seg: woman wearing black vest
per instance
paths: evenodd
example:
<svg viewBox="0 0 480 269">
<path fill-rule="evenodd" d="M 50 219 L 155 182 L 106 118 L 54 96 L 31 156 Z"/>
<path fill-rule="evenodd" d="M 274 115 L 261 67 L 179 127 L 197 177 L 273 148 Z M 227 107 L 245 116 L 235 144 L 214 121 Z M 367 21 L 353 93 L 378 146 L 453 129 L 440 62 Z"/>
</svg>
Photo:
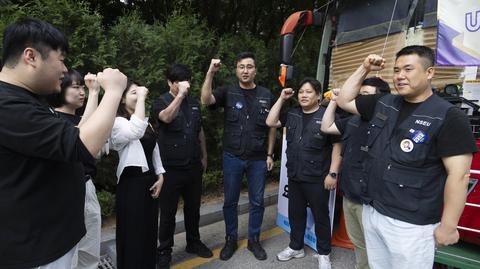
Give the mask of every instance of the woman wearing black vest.
<svg viewBox="0 0 480 269">
<path fill-rule="evenodd" d="M 145 117 L 145 100 L 149 90 L 144 87 L 140 87 L 129 81 L 123 95 L 112 130 L 111 139 L 112 148 L 119 152 L 119 162 L 116 175 L 118 179 L 116 198 L 116 210 L 117 216 L 116 233 L 117 269 L 143 268 L 141 269 L 156 268 L 156 253 L 158 222 L 158 203 L 156 199 L 160 192 L 163 182 L 163 175 L 165 171 L 162 164 L 154 130 Z"/>
<path fill-rule="evenodd" d="M 286 134 L 287 146 L 286 153 L 287 157 L 288 193 L 289 200 L 288 211 L 291 230 L 289 246 L 276 255 L 279 261 L 287 261 L 293 258 L 300 258 L 305 256 L 303 246 L 307 215 L 307 205 L 312 211 L 315 223 L 315 233 L 317 241 L 318 262 L 321 269 L 331 269 L 329 255 L 331 248 L 331 231 L 328 204 L 330 190 L 334 190 L 336 186 L 336 178 L 341 160 L 340 154 L 341 146 L 338 137 L 333 137 L 326 135 L 320 131 L 322 117 L 326 109 L 319 105 L 322 89 L 320 82 L 312 78 L 305 78 L 300 84 L 298 92 L 298 100 L 300 108 L 291 108 L 287 114 L 280 117 L 280 111 L 285 101 L 293 96 L 294 92 L 292 88 L 283 89 L 281 94 L 277 101 L 271 109 L 266 121 L 267 125 L 271 127 L 278 127 L 283 126 L 287 128 Z"/>
</svg>

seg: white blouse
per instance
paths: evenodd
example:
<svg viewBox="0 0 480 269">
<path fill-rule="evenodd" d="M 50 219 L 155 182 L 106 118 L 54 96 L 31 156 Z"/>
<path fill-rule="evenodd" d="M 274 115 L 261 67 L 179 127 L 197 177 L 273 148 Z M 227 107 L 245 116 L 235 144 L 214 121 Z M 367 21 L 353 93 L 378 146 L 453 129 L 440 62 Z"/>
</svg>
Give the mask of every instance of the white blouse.
<svg viewBox="0 0 480 269">
<path fill-rule="evenodd" d="M 110 139 L 110 144 L 112 149 L 118 151 L 119 155 L 119 162 L 116 173 L 117 177 L 117 183 L 125 167 L 132 166 L 141 167 L 143 173 L 149 171 L 147 160 L 142 146 L 140 140 L 143 136 L 148 125 L 148 117 L 143 120 L 133 115 L 132 115 L 129 120 L 123 117 L 116 117 L 114 123 Z M 160 156 L 158 143 L 157 142 L 153 152 L 152 159 L 156 175 L 165 173 Z"/>
</svg>

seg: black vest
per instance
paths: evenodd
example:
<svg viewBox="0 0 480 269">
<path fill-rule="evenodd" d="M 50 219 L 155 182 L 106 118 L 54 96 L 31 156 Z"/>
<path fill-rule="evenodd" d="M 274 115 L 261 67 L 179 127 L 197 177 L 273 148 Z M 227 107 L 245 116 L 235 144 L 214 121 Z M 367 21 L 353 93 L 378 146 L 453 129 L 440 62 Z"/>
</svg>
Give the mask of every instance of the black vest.
<svg viewBox="0 0 480 269">
<path fill-rule="evenodd" d="M 365 147 L 367 139 L 367 132 L 369 124 L 367 121 L 363 121 L 360 116 L 354 115 L 348 120 L 347 125 L 342 136 L 342 166 L 340 180 L 340 187 L 345 197 L 356 203 L 364 203 L 369 200 L 367 190 L 367 181 L 364 176 L 363 169 L 363 164 L 366 158 Z"/>
<path fill-rule="evenodd" d="M 181 102 L 187 102 L 189 115 L 185 115 L 181 108 L 179 109 L 176 117 L 168 124 L 159 121 L 158 132 L 159 130 L 159 138 L 158 140 L 162 162 L 166 166 L 185 166 L 189 164 L 200 160 L 200 142 L 198 138 L 201 127 L 201 121 L 200 104 L 193 98 L 188 96 Z M 160 99 L 168 106 L 175 98 L 168 92 L 160 96 Z"/>
<path fill-rule="evenodd" d="M 286 148 L 287 161 L 286 165 L 288 178 L 293 180 L 311 182 L 322 182 L 328 173 L 331 160 L 332 145 L 325 134 L 320 131 L 322 118 L 325 111 L 325 107 L 320 107 L 315 113 L 308 126 L 303 127 L 303 120 L 301 108 L 296 108 L 289 111 L 285 125 L 286 129 L 286 133 L 287 149 Z"/>
<path fill-rule="evenodd" d="M 435 140 L 443 123 L 448 110 L 452 105 L 434 94 L 421 104 L 402 122 L 397 125 L 397 120 L 403 101 L 401 96 L 386 95 L 377 102 L 374 116 L 370 122 L 370 127 L 367 145 L 369 147 L 368 160 L 365 165 L 369 180 L 368 191 L 375 209 L 384 215 L 407 222 L 419 225 L 433 224 L 439 222 L 441 217 L 443 201 L 443 191 L 447 175 L 441 159 L 437 153 Z"/>
<path fill-rule="evenodd" d="M 252 110 L 257 112 L 249 117 L 245 99 L 242 91 L 238 85 L 229 88 L 227 92 L 224 110 L 224 127 L 223 142 L 224 150 L 236 156 L 239 156 L 245 153 L 250 153 L 250 155 L 266 155 L 267 147 L 267 137 L 269 128 L 266 124 L 266 118 L 269 112 L 272 102 L 270 90 L 257 85 L 256 100 L 252 105 L 254 106 Z"/>
</svg>

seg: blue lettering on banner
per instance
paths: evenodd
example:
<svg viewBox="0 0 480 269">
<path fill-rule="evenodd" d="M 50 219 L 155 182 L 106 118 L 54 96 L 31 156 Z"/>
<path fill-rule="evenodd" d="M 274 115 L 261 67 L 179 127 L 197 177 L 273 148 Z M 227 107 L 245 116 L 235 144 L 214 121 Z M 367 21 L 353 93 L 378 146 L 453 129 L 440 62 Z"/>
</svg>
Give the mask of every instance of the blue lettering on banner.
<svg viewBox="0 0 480 269">
<path fill-rule="evenodd" d="M 480 30 L 480 10 L 474 11 L 475 13 L 475 15 L 473 15 L 473 12 L 469 12 L 465 14 L 465 25 L 466 29 L 470 32 L 476 32 Z"/>
</svg>

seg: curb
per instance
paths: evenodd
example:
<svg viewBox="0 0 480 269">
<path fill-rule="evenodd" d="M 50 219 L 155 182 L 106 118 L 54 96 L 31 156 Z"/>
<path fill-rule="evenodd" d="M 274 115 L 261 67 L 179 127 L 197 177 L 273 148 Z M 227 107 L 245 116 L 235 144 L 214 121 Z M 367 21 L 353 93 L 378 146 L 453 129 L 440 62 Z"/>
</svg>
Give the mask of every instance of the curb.
<svg viewBox="0 0 480 269">
<path fill-rule="evenodd" d="M 200 217 L 199 226 L 202 227 L 223 220 L 223 201 L 210 204 L 202 204 L 200 210 Z M 101 255 L 108 255 L 112 258 L 115 252 L 115 227 L 111 228 L 103 228 L 101 232 Z M 264 197 L 264 206 L 266 207 L 277 203 L 278 199 L 278 186 L 269 190 L 265 190 Z M 238 215 L 242 215 L 248 212 L 249 203 L 248 194 L 241 194 L 238 203 Z M 185 231 L 184 218 L 182 210 L 178 210 L 176 216 L 176 225 L 175 234 L 181 233 Z"/>
</svg>

